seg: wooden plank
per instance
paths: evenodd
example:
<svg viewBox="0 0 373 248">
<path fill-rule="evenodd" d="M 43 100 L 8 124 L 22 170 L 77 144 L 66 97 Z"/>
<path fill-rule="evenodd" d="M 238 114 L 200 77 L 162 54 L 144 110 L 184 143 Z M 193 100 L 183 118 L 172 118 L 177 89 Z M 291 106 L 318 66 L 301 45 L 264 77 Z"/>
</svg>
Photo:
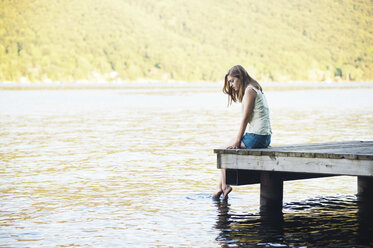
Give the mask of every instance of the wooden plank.
<svg viewBox="0 0 373 248">
<path fill-rule="evenodd" d="M 271 147 L 269 148 L 288 149 L 301 149 L 305 148 L 309 149 L 326 148 L 331 148 L 335 147 L 336 148 L 341 147 L 345 148 L 352 147 L 361 147 L 366 146 L 368 147 L 373 145 L 373 141 L 349 141 L 347 142 L 335 142 L 317 143 L 301 144 L 283 145 Z"/>
<path fill-rule="evenodd" d="M 225 154 L 218 153 L 218 168 L 249 170 L 269 171 L 298 172 L 323 174 L 340 175 L 363 176 L 373 176 L 373 161 L 369 160 L 359 160 L 339 159 L 304 157 L 294 157 L 272 156 L 259 156 L 247 155 Z"/>
<path fill-rule="evenodd" d="M 271 156 L 294 157 L 304 157 L 323 158 L 340 159 L 363 160 L 373 160 L 373 154 L 365 153 L 361 152 L 361 153 L 356 152 L 355 154 L 347 153 L 341 153 L 343 152 L 337 153 L 338 152 L 330 153 L 319 153 L 303 151 L 291 151 L 285 152 L 286 151 L 263 150 L 257 150 L 253 149 L 247 150 L 225 150 L 227 149 L 219 150 L 215 149 L 215 153 L 222 154 L 231 154 L 244 155 L 267 156 Z"/>
<path fill-rule="evenodd" d="M 263 149 L 240 149 L 240 151 L 247 152 L 254 151 L 258 152 L 262 151 L 275 152 L 304 152 L 325 153 L 335 153 L 352 154 L 356 154 L 354 153 L 373 155 L 373 144 L 369 145 L 368 144 L 364 144 L 360 146 L 344 147 L 330 147 L 332 146 L 326 147 L 289 147 L 285 148 L 276 146 Z M 230 150 L 228 149 L 215 149 L 216 153 L 220 152 L 221 153 L 227 152 Z M 233 151 L 237 151 L 237 148 L 236 150 Z"/>
<path fill-rule="evenodd" d="M 245 185 L 256 184 L 260 183 L 260 177 L 261 171 L 253 170 L 243 170 L 231 169 L 227 169 L 226 172 L 226 183 L 230 185 L 236 185 L 234 186 Z M 287 172 L 276 172 L 276 175 L 284 181 L 307 179 L 335 176 L 336 175 L 320 174 L 305 173 Z"/>
<path fill-rule="evenodd" d="M 230 154 L 245 155 L 268 156 L 295 157 L 318 158 L 340 159 L 359 160 L 373 160 L 373 141 L 352 141 L 348 142 L 339 142 L 327 143 L 307 144 L 296 145 L 282 146 L 276 146 L 264 149 L 215 149 L 214 152 L 218 154 Z"/>
</svg>

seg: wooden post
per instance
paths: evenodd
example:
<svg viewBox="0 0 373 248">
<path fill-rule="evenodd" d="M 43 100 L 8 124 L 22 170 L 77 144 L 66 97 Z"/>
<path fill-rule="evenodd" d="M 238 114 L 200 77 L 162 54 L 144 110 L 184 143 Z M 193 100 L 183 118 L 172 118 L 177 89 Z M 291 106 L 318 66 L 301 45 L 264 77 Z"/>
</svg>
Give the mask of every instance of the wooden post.
<svg viewBox="0 0 373 248">
<path fill-rule="evenodd" d="M 358 193 L 357 195 L 358 201 L 365 202 L 373 202 L 373 177 L 368 177 L 358 176 Z"/>
<path fill-rule="evenodd" d="M 283 197 L 283 181 L 281 177 L 274 172 L 262 171 L 260 178 L 260 209 L 262 212 L 271 211 L 282 211 Z"/>
</svg>

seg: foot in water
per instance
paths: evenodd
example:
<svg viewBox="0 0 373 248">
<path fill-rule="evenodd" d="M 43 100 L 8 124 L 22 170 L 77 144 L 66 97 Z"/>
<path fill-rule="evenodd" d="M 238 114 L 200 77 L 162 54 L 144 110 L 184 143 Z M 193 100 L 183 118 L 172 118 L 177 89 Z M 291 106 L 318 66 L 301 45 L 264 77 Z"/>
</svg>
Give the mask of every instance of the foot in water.
<svg viewBox="0 0 373 248">
<path fill-rule="evenodd" d="M 228 199 L 228 194 L 232 191 L 232 187 L 228 185 L 227 185 L 223 191 L 223 198 L 224 200 Z"/>
<path fill-rule="evenodd" d="M 216 193 L 213 193 L 212 197 L 215 201 L 216 200 L 220 199 L 221 193 L 222 195 L 223 191 L 222 189 L 218 189 L 214 192 Z"/>
</svg>

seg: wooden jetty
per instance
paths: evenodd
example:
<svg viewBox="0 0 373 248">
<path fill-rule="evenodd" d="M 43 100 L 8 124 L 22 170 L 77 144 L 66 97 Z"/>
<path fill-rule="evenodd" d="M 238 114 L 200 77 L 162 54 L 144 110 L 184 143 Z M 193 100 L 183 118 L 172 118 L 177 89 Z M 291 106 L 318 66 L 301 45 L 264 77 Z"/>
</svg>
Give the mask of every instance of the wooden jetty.
<svg viewBox="0 0 373 248">
<path fill-rule="evenodd" d="M 342 175 L 354 176 L 358 176 L 358 200 L 361 201 L 373 202 L 373 141 L 350 141 L 348 142 L 316 143 L 308 144 L 279 146 L 275 146 L 263 149 L 213 149 L 217 156 L 217 167 L 220 169 L 226 169 L 226 183 L 232 185 L 243 185 L 260 183 L 260 204 L 261 210 L 282 210 L 283 198 L 283 182 L 289 180 L 293 180 Z"/>
</svg>

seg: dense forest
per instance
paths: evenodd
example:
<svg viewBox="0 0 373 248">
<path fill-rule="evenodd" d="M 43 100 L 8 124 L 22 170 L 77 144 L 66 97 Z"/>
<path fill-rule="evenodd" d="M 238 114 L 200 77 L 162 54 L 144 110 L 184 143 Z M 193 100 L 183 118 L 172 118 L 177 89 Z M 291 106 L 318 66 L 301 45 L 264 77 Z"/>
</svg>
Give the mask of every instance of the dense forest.
<svg viewBox="0 0 373 248">
<path fill-rule="evenodd" d="M 322 0 L 318 1 L 304 0 L 203 0 L 83 0 L 0 0 L 0 81 L 31 81 L 124 80 L 151 79 L 166 81 L 220 81 L 228 68 L 235 64 L 242 64 L 256 79 L 270 81 L 308 80 L 313 81 L 338 80 L 372 81 L 373 77 L 373 9 L 372 0 Z"/>
</svg>

